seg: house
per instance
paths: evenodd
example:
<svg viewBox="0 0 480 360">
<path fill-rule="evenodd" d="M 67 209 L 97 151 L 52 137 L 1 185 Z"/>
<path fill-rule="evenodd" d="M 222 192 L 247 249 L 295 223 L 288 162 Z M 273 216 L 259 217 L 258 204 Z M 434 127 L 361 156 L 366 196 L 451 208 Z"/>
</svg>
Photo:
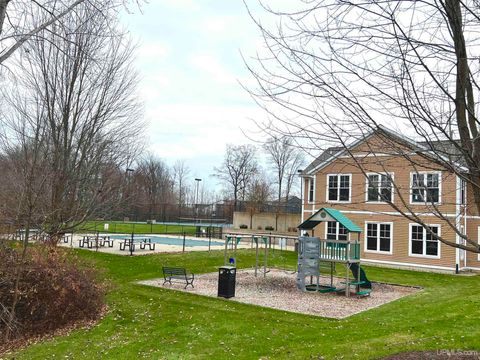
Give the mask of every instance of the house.
<svg viewBox="0 0 480 360">
<path fill-rule="evenodd" d="M 424 268 L 450 271 L 466 269 L 480 270 L 480 255 L 444 244 L 437 240 L 433 234 L 460 245 L 465 241 L 459 234 L 465 234 L 471 239 L 480 239 L 480 218 L 475 205 L 471 188 L 453 170 L 468 171 L 462 167 L 461 159 L 452 143 L 440 141 L 425 143 L 417 143 L 383 127 L 379 128 L 352 142 L 349 146 L 328 148 L 302 172 L 303 199 L 302 204 L 302 222 L 324 207 L 338 209 L 364 230 L 360 237 L 362 262 L 402 267 Z M 315 236 L 326 239 L 346 240 L 348 235 L 337 222 L 325 222 L 312 229 Z M 417 219 L 428 225 L 429 231 L 417 223 Z M 450 161 L 437 161 L 441 158 Z"/>
</svg>

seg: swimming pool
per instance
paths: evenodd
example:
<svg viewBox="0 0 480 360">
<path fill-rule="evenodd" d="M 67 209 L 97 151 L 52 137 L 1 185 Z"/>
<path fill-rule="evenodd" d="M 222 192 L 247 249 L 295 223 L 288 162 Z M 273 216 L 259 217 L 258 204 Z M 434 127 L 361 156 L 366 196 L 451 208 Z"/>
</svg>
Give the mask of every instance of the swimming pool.
<svg viewBox="0 0 480 360">
<path fill-rule="evenodd" d="M 163 237 L 165 236 L 147 234 L 145 235 L 136 234 L 133 239 L 150 238 L 152 242 L 159 244 L 181 246 L 183 246 L 183 238 Z M 195 239 L 185 238 L 185 247 L 208 246 L 209 244 L 209 240 L 201 240 Z M 125 235 L 112 235 L 104 234 L 109 236 L 113 239 L 122 240 L 131 236 Z M 214 240 L 211 241 L 211 246 L 224 246 L 225 243 Z"/>
</svg>

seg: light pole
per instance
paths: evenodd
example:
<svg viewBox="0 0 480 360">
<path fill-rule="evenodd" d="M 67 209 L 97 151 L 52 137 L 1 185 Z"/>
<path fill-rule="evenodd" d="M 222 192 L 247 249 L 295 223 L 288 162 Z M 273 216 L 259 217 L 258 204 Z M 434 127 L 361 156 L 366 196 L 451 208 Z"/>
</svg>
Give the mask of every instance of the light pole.
<svg viewBox="0 0 480 360">
<path fill-rule="evenodd" d="M 133 256 L 134 237 L 134 230 L 132 230 L 132 233 L 130 238 L 129 247 L 130 256 Z M 128 185 L 127 183 L 128 189 L 129 190 L 130 190 L 130 186 L 131 180 L 129 174 L 133 173 L 134 171 L 134 169 L 128 168 L 126 170 L 126 174 Z M 131 207 L 131 211 L 130 214 L 133 215 L 133 207 L 130 201 L 130 199 L 128 199 Z M 129 195 L 130 196 L 131 196 L 130 192 Z"/>
<path fill-rule="evenodd" d="M 195 178 L 196 184 L 196 191 L 195 208 L 195 225 L 198 217 L 198 197 L 199 183 L 203 180 L 199 178 Z"/>
<path fill-rule="evenodd" d="M 130 190 L 132 189 L 130 188 L 131 182 L 131 175 L 134 171 L 134 169 L 130 168 L 126 168 L 125 173 L 127 185 L 126 191 L 127 195 L 126 197 L 128 204 L 130 207 L 130 211 L 128 215 L 131 216 L 133 215 L 133 211 L 132 206 L 130 199 L 131 194 Z"/>
</svg>

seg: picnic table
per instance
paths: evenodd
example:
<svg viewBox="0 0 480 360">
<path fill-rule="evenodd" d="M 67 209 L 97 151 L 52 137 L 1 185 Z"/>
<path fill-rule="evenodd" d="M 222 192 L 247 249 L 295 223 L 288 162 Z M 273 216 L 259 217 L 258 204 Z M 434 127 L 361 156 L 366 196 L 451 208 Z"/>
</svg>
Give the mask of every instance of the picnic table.
<svg viewBox="0 0 480 360">
<path fill-rule="evenodd" d="M 113 247 L 113 239 L 110 238 L 110 236 L 93 236 L 85 235 L 87 236 L 83 236 L 83 238 L 79 240 L 79 247 L 83 247 L 82 248 L 86 246 L 87 248 L 102 247 L 108 245 L 108 247 Z"/>
<path fill-rule="evenodd" d="M 132 238 L 125 238 L 121 240 L 120 245 L 120 250 L 122 251 L 126 250 L 127 246 L 132 252 L 136 250 L 135 249 L 136 245 L 139 245 L 142 250 L 146 249 L 147 245 L 149 250 L 154 251 L 155 249 L 155 244 L 156 243 L 152 242 L 151 238 L 134 238 L 132 242 Z"/>
</svg>

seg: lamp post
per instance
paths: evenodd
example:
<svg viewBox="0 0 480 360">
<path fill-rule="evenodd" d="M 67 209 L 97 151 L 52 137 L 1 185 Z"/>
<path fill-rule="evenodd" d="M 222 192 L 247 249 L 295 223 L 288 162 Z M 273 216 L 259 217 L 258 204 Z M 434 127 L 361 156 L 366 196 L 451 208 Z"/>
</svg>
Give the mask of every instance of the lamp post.
<svg viewBox="0 0 480 360">
<path fill-rule="evenodd" d="M 132 229 L 132 235 L 131 233 L 129 248 L 130 256 L 134 255 L 133 254 L 134 236 L 134 232 Z M 135 169 L 127 168 L 126 171 L 127 180 L 128 184 L 128 188 L 130 191 L 130 178 L 129 173 L 133 173 Z M 131 210 L 131 215 L 133 215 L 133 206 Z M 130 193 L 129 195 L 131 195 Z M 131 207 L 131 204 L 130 205 Z"/>
<path fill-rule="evenodd" d="M 203 180 L 199 178 L 195 178 L 196 184 L 196 191 L 195 208 L 195 225 L 198 217 L 198 197 L 199 183 Z"/>
</svg>

